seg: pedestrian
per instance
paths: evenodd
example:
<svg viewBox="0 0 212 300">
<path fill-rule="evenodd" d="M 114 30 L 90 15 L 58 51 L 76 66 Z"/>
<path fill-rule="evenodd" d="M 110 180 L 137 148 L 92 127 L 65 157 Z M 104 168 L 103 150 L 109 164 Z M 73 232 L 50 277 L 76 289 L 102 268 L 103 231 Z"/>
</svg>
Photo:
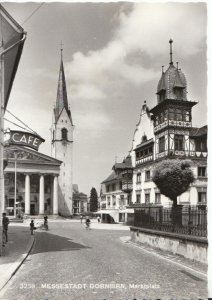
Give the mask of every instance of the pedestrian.
<svg viewBox="0 0 212 300">
<path fill-rule="evenodd" d="M 5 236 L 5 242 L 8 242 L 8 224 L 10 223 L 9 220 L 9 219 L 6 215 L 6 213 L 2 213 L 2 222 L 3 232 Z"/>
<path fill-rule="evenodd" d="M 91 223 L 89 216 L 87 216 L 86 218 L 85 225 L 86 223 L 86 228 L 89 229 L 90 227 L 90 221 Z"/>
<path fill-rule="evenodd" d="M 31 236 L 32 235 L 33 235 L 35 227 L 34 222 L 34 220 L 31 220 L 30 225 Z"/>
<path fill-rule="evenodd" d="M 101 220 L 100 216 L 97 216 L 98 223 L 100 223 L 100 218 Z"/>
<path fill-rule="evenodd" d="M 46 214 L 44 217 L 44 229 L 48 230 L 48 217 Z"/>
<path fill-rule="evenodd" d="M 83 215 L 80 216 L 81 224 L 83 220 Z"/>
</svg>

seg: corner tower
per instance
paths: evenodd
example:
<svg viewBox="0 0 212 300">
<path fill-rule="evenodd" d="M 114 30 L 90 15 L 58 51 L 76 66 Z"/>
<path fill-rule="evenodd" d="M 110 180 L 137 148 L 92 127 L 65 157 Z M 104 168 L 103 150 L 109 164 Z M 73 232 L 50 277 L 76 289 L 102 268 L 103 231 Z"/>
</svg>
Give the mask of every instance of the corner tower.
<svg viewBox="0 0 212 300">
<path fill-rule="evenodd" d="M 58 211 L 61 215 L 66 216 L 72 215 L 72 196 L 73 192 L 72 185 L 73 185 L 72 181 L 73 159 L 72 160 L 73 152 L 73 130 L 74 128 L 71 115 L 71 112 L 68 105 L 68 101 L 65 76 L 63 62 L 63 57 L 62 53 L 63 49 L 61 49 L 61 60 L 59 74 L 57 93 L 56 104 L 54 108 L 53 114 L 52 133 L 52 156 L 62 162 L 60 169 L 60 174 L 58 180 Z"/>
<path fill-rule="evenodd" d="M 182 71 L 178 67 L 178 61 L 175 67 L 172 58 L 172 42 L 171 38 L 169 42 L 170 46 L 170 59 L 169 66 L 165 72 L 162 66 L 162 73 L 157 88 L 157 105 L 151 111 L 154 125 L 155 145 L 155 159 L 160 159 L 170 157 L 186 157 L 190 155 L 191 145 L 189 138 L 192 126 L 192 107 L 198 103 L 193 101 L 188 101 L 187 96 L 187 85 L 186 78 Z"/>
</svg>

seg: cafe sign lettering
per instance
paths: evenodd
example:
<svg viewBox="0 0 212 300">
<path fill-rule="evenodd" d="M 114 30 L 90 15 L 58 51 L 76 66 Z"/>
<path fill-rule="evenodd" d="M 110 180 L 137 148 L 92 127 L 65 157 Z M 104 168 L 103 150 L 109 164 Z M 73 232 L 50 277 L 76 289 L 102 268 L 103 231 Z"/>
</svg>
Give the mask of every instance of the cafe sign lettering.
<svg viewBox="0 0 212 300">
<path fill-rule="evenodd" d="M 20 145 L 32 148 L 33 149 L 38 150 L 39 147 L 41 143 L 45 141 L 44 139 L 37 135 L 32 133 L 20 131 L 10 131 L 10 141 L 9 139 L 10 144 Z"/>
</svg>

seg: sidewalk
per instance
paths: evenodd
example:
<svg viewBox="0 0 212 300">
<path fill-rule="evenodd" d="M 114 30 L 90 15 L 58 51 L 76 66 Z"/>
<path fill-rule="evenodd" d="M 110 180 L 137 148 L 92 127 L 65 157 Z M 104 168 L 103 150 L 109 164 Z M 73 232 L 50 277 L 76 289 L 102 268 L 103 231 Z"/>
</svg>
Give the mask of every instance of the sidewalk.
<svg viewBox="0 0 212 300">
<path fill-rule="evenodd" d="M 0 291 L 4 286 L 15 273 L 24 261 L 28 255 L 28 254 L 32 247 L 34 242 L 34 236 L 31 236 L 29 226 L 25 224 L 21 223 L 20 224 L 14 223 L 10 223 L 8 231 L 8 242 L 5 247 L 3 251 L 4 251 L 0 257 Z"/>
<path fill-rule="evenodd" d="M 142 252 L 143 251 L 150 254 L 150 255 L 154 255 L 156 258 L 163 259 L 169 262 L 184 268 L 185 269 L 192 271 L 205 278 L 207 278 L 207 272 L 208 266 L 205 264 L 195 261 L 191 260 L 179 255 L 176 255 L 167 251 L 161 250 L 157 248 L 154 248 L 148 245 L 143 244 L 138 242 L 134 242 L 132 241 L 130 236 L 124 236 L 120 238 L 120 241 L 127 244 L 132 247 L 136 247 Z"/>
</svg>

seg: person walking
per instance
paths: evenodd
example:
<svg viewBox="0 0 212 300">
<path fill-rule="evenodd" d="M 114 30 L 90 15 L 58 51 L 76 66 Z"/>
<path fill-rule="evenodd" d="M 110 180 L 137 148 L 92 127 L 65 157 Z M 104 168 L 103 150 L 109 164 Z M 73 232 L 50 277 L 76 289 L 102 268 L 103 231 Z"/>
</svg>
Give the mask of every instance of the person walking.
<svg viewBox="0 0 212 300">
<path fill-rule="evenodd" d="M 48 215 L 44 216 L 44 229 L 47 230 L 48 230 L 48 216 L 46 216 Z"/>
<path fill-rule="evenodd" d="M 87 229 L 91 228 L 90 227 L 90 222 L 91 222 L 89 217 L 86 217 L 86 222 L 85 220 L 86 228 Z"/>
<path fill-rule="evenodd" d="M 8 242 L 8 226 L 10 222 L 9 223 L 9 219 L 6 215 L 6 213 L 2 213 L 2 221 L 3 233 L 5 236 L 5 242 Z"/>
<path fill-rule="evenodd" d="M 33 235 L 35 227 L 34 222 L 34 220 L 31 220 L 30 225 L 31 236 L 32 235 Z"/>
<path fill-rule="evenodd" d="M 98 223 L 100 223 L 101 218 L 99 217 L 101 216 L 97 216 Z"/>
<path fill-rule="evenodd" d="M 80 216 L 81 224 L 83 220 L 83 215 Z"/>
</svg>

